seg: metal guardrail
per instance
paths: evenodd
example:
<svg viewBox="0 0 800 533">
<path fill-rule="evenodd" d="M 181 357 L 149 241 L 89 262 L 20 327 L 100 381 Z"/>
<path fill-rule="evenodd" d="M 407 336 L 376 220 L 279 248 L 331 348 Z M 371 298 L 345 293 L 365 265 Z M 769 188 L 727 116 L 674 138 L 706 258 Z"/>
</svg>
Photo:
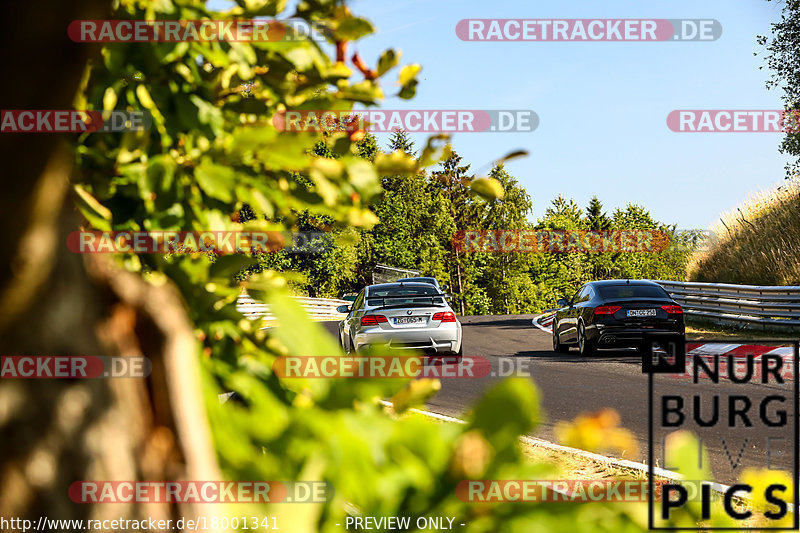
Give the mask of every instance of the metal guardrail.
<svg viewBox="0 0 800 533">
<path fill-rule="evenodd" d="M 749 326 L 759 325 L 773 327 L 786 327 L 800 329 L 800 286 L 762 286 L 658 280 L 653 280 L 664 288 L 684 309 L 685 314 L 720 322 Z M 336 307 L 352 303 L 345 300 L 317 298 L 296 297 L 314 321 L 342 320 L 346 315 L 336 311 Z M 244 291 L 238 298 L 236 309 L 251 320 L 262 318 L 268 321 L 274 319 L 267 304 L 255 300 Z"/>
<path fill-rule="evenodd" d="M 346 315 L 336 311 L 337 306 L 353 303 L 345 300 L 301 297 L 295 297 L 305 309 L 313 321 L 342 320 Z M 261 318 L 267 321 L 274 320 L 275 316 L 270 313 L 269 305 L 259 301 L 255 300 L 245 292 L 242 292 L 237 299 L 236 309 L 249 319 L 254 320 Z"/>
<path fill-rule="evenodd" d="M 664 288 L 684 309 L 684 314 L 705 318 L 716 321 L 751 326 L 755 325 L 800 328 L 800 286 L 762 286 L 653 280 Z"/>
</svg>

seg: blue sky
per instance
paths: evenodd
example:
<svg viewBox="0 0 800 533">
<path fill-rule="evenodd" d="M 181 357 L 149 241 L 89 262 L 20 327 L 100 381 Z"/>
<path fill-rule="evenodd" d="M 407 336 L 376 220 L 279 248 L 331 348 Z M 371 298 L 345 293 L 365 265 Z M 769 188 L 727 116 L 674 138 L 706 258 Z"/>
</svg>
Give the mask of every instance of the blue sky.
<svg viewBox="0 0 800 533">
<path fill-rule="evenodd" d="M 673 109 L 780 109 L 780 91 L 764 88 L 769 74 L 755 36 L 769 34 L 770 23 L 779 20 L 781 3 L 751 0 L 643 2 L 622 0 L 525 1 L 408 0 L 399 2 L 358 0 L 349 3 L 354 13 L 372 20 L 379 32 L 359 42 L 357 50 L 373 65 L 384 48 L 392 47 L 403 51 L 403 63 L 417 62 L 423 65 L 417 97 L 409 102 L 388 96 L 382 107 L 389 109 L 534 109 L 541 121 L 536 131 L 525 133 L 459 133 L 453 137 L 453 147 L 476 170 L 513 149 L 530 151 L 530 157 L 513 161 L 506 166 L 533 197 L 535 219 L 541 215 L 554 197 L 561 193 L 583 205 L 596 193 L 609 211 L 629 203 L 643 204 L 657 219 L 686 228 L 705 228 L 754 192 L 781 183 L 787 158 L 778 153 L 780 133 L 674 133 L 666 127 L 666 117 Z M 457 21 L 467 18 L 714 18 L 723 25 L 722 38 L 712 42 L 464 42 L 454 34 Z M 425 134 L 413 135 L 418 147 L 424 143 Z M 382 146 L 389 134 L 380 134 Z"/>
<path fill-rule="evenodd" d="M 542 215 L 552 199 L 561 194 L 585 206 L 595 193 L 609 212 L 630 203 L 643 204 L 657 219 L 684 229 L 710 227 L 724 211 L 732 210 L 752 193 L 777 186 L 784 180 L 784 166 L 789 158 L 778 153 L 781 133 L 674 133 L 667 128 L 666 117 L 674 109 L 781 109 L 781 92 L 764 88 L 770 74 L 755 36 L 769 35 L 771 22 L 779 21 L 783 2 L 759 0 L 726 0 L 642 2 L 638 0 L 505 1 L 439 0 L 351 0 L 351 11 L 372 21 L 378 32 L 360 41 L 355 48 L 373 66 L 385 48 L 400 49 L 403 63 L 419 63 L 423 66 L 417 96 L 409 102 L 389 95 L 381 107 L 388 109 L 533 109 L 540 118 L 539 128 L 527 133 L 460 133 L 453 136 L 453 147 L 476 172 L 512 150 L 525 149 L 531 156 L 509 162 L 507 168 L 533 197 L 534 219 Z M 722 36 L 714 42 L 461 42 L 454 30 L 459 20 L 471 18 L 576 18 L 717 19 L 723 27 Z M 414 134 L 417 147 L 424 145 L 426 134 Z M 226 0 L 211 0 L 211 6 L 225 7 Z M 384 148 L 389 134 L 378 134 Z M 396 70 L 385 79 L 395 80 Z M 397 92 L 387 85 L 387 95 Z"/>
</svg>

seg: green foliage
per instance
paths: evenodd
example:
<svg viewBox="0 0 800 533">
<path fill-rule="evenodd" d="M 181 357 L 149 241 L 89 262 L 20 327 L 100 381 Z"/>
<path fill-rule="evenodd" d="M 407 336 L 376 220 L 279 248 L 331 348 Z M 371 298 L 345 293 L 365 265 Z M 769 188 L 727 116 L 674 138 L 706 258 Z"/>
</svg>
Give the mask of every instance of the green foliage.
<svg viewBox="0 0 800 533">
<path fill-rule="evenodd" d="M 398 150 L 410 155 L 414 155 L 414 142 L 409 137 L 406 131 L 401 129 L 396 129 L 391 135 L 389 143 L 389 148 L 391 152 Z"/>
<path fill-rule="evenodd" d="M 589 204 L 586 209 L 586 217 L 588 224 L 588 228 L 592 230 L 606 230 L 610 228 L 613 222 L 608 217 L 603 210 L 602 202 L 595 195 L 591 199 Z"/>
<path fill-rule="evenodd" d="M 653 253 L 548 253 L 534 256 L 530 273 L 532 278 L 537 281 L 532 302 L 536 309 L 553 308 L 558 298 L 572 296 L 579 286 L 588 281 L 599 279 L 666 279 L 685 280 L 687 264 L 695 246 L 688 242 L 681 246 L 672 246 L 663 252 Z M 535 227 L 540 230 L 550 229 L 559 230 L 590 230 L 602 228 L 606 230 L 649 229 L 662 231 L 670 235 L 674 235 L 674 228 L 658 222 L 641 206 L 629 205 L 622 209 L 616 209 L 611 218 L 606 215 L 599 200 L 595 197 L 591 200 L 584 216 L 579 206 L 573 201 L 559 196 L 553 201 Z"/>
<path fill-rule="evenodd" d="M 359 140 L 356 144 L 356 154 L 361 157 L 370 161 L 374 161 L 379 150 L 376 137 L 372 134 L 366 133 L 363 139 Z"/>
<path fill-rule="evenodd" d="M 209 258 L 205 254 L 125 256 L 119 263 L 158 284 L 167 280 L 179 289 L 197 334 L 197 354 L 203 356 L 205 401 L 219 463 L 226 478 L 264 480 L 325 480 L 335 489 L 329 502 L 302 505 L 247 506 L 247 515 L 274 515 L 285 531 L 338 531 L 346 515 L 387 516 L 455 515 L 468 524 L 466 531 L 573 531 L 579 521 L 583 531 L 635 531 L 643 528 L 639 510 L 603 504 L 520 505 L 512 502 L 484 507 L 458 500 L 455 488 L 466 477 L 546 478 L 552 471 L 524 460 L 516 439 L 540 421 L 536 391 L 529 380 L 500 382 L 476 405 L 467 426 L 436 424 L 411 416 L 395 420 L 375 399 L 394 396 L 401 410 L 418 403 L 437 388 L 430 383 L 409 388 L 406 380 L 284 379 L 273 373 L 273 362 L 288 355 L 340 355 L 336 342 L 287 295 L 289 287 L 314 289 L 319 295 L 334 295 L 349 283 L 365 284 L 365 267 L 379 260 L 416 267 L 457 284 L 460 302 L 474 311 L 525 310 L 521 302 L 534 288 L 524 281 L 528 258 L 486 258 L 485 254 L 459 255 L 449 242 L 456 230 L 524 224 L 531 199 L 500 166 L 491 173 L 506 195 L 473 195 L 468 168 L 438 137 L 430 140 L 409 172 L 383 177 L 375 163 L 380 155 L 371 136 L 357 140 L 344 133 L 282 133 L 267 125 L 278 110 L 295 107 L 349 109 L 356 103 L 376 106 L 383 96 L 381 77 L 362 79 L 313 40 L 253 43 L 204 42 L 107 45 L 89 69 L 76 103 L 78 109 L 148 109 L 154 117 L 153 128 L 145 132 L 85 134 L 77 147 L 78 174 L 75 188 L 78 206 L 93 227 L 116 230 L 329 230 L 332 247 L 322 256 L 289 256 L 282 254 Z M 240 0 L 230 12 L 212 12 L 200 0 L 119 0 L 111 17 L 118 19 L 223 19 L 285 14 L 286 1 Z M 370 22 L 355 16 L 338 0 L 302 0 L 293 15 L 325 27 L 331 45 L 340 46 L 374 31 Z M 279 325 L 265 332 L 234 310 L 240 288 L 233 273 L 245 271 L 250 293 L 269 302 Z M 408 65 L 399 70 L 400 98 L 414 97 L 420 65 Z M 397 64 L 398 53 L 386 52 L 374 72 L 385 74 Z M 246 404 L 218 403 L 218 392 L 239 391 Z M 430 177 L 421 169 L 441 158 L 445 161 Z M 515 285 L 504 289 L 499 278 L 503 275 Z M 233 506 L 219 511 L 241 516 Z M 295 270 L 303 277 L 276 273 Z"/>
<path fill-rule="evenodd" d="M 783 3 L 781 21 L 771 24 L 771 36 L 758 36 L 758 43 L 766 49 L 767 54 L 766 59 L 767 65 L 773 72 L 766 84 L 767 88 L 782 88 L 785 109 L 793 111 L 787 119 L 787 132 L 780 146 L 780 152 L 799 158 L 786 165 L 786 179 L 796 178 L 800 172 L 800 131 L 797 126 L 800 115 L 800 2 L 796 0 L 787 0 Z"/>
<path fill-rule="evenodd" d="M 680 234 L 681 242 L 660 253 L 462 253 L 453 248 L 452 238 L 459 231 L 484 230 L 593 230 L 652 229 L 674 235 L 674 228 L 657 221 L 641 206 L 629 205 L 607 216 L 598 197 L 593 197 L 585 210 L 572 200 L 561 196 L 556 197 L 537 223 L 528 222 L 533 204 L 531 198 L 502 164 L 494 165 L 487 178 L 503 192 L 489 199 L 474 193 L 474 180 L 460 155 L 450 149 L 447 158 L 430 174 L 412 171 L 382 175 L 383 192 L 370 207 L 379 222 L 371 229 L 358 232 L 349 242 L 357 243 L 345 254 L 323 253 L 315 257 L 316 264 L 293 260 L 289 267 L 303 273 L 308 280 L 299 287 L 301 292 L 313 295 L 334 295 L 356 291 L 371 282 L 371 266 L 378 263 L 419 270 L 425 275 L 434 276 L 449 287 L 456 309 L 463 314 L 515 314 L 536 312 L 553 307 L 558 298 L 573 294 L 577 287 L 589 280 L 617 278 L 684 279 L 688 258 L 698 243 L 685 233 Z M 404 132 L 396 131 L 389 145 L 392 154 L 364 152 L 362 157 L 371 158 L 383 168 L 398 170 L 405 166 L 400 157 L 413 148 Z"/>
</svg>

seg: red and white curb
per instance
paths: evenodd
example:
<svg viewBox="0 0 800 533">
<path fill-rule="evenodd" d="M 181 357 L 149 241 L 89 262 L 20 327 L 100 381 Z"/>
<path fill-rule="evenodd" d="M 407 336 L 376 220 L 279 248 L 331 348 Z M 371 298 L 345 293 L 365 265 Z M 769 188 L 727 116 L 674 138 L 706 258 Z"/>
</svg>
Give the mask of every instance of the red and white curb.
<svg viewBox="0 0 800 533">
<path fill-rule="evenodd" d="M 729 363 L 741 368 L 737 371 L 728 369 L 728 373 L 734 372 L 738 375 L 743 375 L 748 371 L 744 368 L 749 365 L 746 358 L 751 355 L 756 376 L 760 376 L 763 370 L 757 364 L 763 356 L 776 355 L 781 358 L 780 375 L 784 380 L 794 380 L 794 348 L 790 346 L 768 346 L 764 345 L 687 342 L 686 345 L 687 355 L 705 360 L 710 368 L 714 368 L 714 358 L 718 360 L 720 374 L 725 375 L 726 368 Z M 676 375 L 672 377 L 692 377 L 688 370 L 682 374 Z"/>
<path fill-rule="evenodd" d="M 751 354 L 757 359 L 764 355 L 780 355 L 786 361 L 793 362 L 794 354 L 794 349 L 790 346 L 774 346 L 743 344 L 734 343 L 730 344 L 716 343 L 686 342 L 687 354 L 698 356 L 729 355 L 734 357 L 741 356 L 743 357 Z"/>
<path fill-rule="evenodd" d="M 555 314 L 553 313 L 548 313 L 539 315 L 533 318 L 532 323 L 533 325 L 543 331 L 547 332 L 548 334 L 552 334 L 552 325 Z"/>
</svg>

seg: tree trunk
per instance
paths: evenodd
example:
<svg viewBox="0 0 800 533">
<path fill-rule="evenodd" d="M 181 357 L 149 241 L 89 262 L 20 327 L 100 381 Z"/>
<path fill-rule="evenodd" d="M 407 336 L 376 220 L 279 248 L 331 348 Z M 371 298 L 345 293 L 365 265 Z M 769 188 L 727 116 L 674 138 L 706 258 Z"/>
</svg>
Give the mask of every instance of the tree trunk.
<svg viewBox="0 0 800 533">
<path fill-rule="evenodd" d="M 460 309 L 460 313 L 463 317 L 465 314 L 465 310 L 463 289 L 461 272 L 458 251 L 456 251 L 456 269 L 458 286 L 460 298 L 459 297 Z"/>
<path fill-rule="evenodd" d="M 0 379 L 0 517 L 36 520 L 41 516 L 58 519 L 103 518 L 164 518 L 195 515 L 205 511 L 199 506 L 175 508 L 167 504 L 128 504 L 88 505 L 72 503 L 67 492 L 73 482 L 83 480 L 134 480 L 220 479 L 199 387 L 199 349 L 180 297 L 171 286 L 153 287 L 134 274 L 119 271 L 108 262 L 68 252 L 65 237 L 81 223 L 68 195 L 74 155 L 64 136 L 48 133 L 3 133 L 0 137 L 0 156 L 6 165 L 4 191 L 0 198 L 0 337 L 1 355 L 32 355 L 146 356 L 153 367 L 148 379 Z M 0 16 L 0 42 L 7 53 L 5 82 L 0 85 L 0 99 L 5 109 L 71 109 L 88 56 L 98 52 L 92 45 L 74 43 L 67 38 L 67 27 L 72 20 L 108 18 L 110 1 L 74 0 L 63 2 L 31 0 L 3 5 L 15 9 Z"/>
</svg>

